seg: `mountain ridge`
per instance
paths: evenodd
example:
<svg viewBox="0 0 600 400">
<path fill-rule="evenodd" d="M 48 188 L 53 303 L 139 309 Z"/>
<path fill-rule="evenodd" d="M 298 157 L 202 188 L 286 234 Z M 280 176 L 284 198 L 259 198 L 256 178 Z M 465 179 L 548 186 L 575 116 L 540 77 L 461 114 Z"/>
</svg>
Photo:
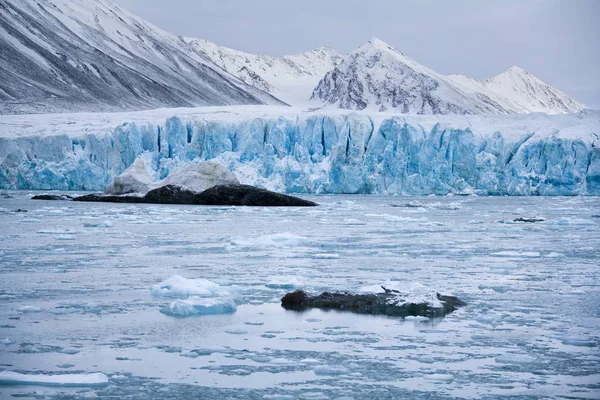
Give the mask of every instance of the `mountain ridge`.
<svg viewBox="0 0 600 400">
<path fill-rule="evenodd" d="M 553 114 L 579 112 L 586 107 L 519 67 L 512 67 L 495 77 L 485 80 L 477 80 L 461 75 L 442 75 L 416 62 L 378 38 L 373 38 L 349 54 L 333 69 L 327 73 L 314 90 L 311 98 L 333 106 L 351 109 L 371 109 L 379 111 L 397 110 L 402 113 L 433 114 L 474 114 L 483 113 L 500 114 L 542 112 Z"/>
<path fill-rule="evenodd" d="M 207 40 L 174 36 L 107 0 L 6 0 L 0 4 L 0 75 L 0 114 L 88 111 L 116 111 L 176 107 L 236 105 L 251 104 L 299 105 L 311 108 L 327 107 L 420 114 L 505 114 L 538 112 L 571 114 L 586 107 L 517 66 L 489 79 L 479 80 L 460 75 L 443 75 L 413 60 L 383 41 L 375 37 L 345 56 L 326 45 L 301 53 L 278 57 L 252 54 L 220 46 Z"/>
</svg>

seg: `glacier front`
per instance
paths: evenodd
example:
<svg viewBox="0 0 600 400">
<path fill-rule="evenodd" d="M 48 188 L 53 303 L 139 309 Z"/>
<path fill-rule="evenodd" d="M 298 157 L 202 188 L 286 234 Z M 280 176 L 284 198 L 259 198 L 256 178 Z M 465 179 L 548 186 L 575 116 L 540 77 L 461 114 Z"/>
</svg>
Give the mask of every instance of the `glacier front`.
<svg viewBox="0 0 600 400">
<path fill-rule="evenodd" d="M 0 189 L 100 190 L 142 156 L 156 179 L 163 179 L 178 167 L 207 160 L 216 161 L 233 171 L 243 183 L 291 193 L 362 193 L 427 195 L 432 194 L 525 195 L 600 195 L 600 112 L 587 110 L 576 114 L 550 116 L 543 114 L 508 116 L 427 116 L 350 112 L 346 110 L 325 109 L 305 111 L 287 107 L 247 106 L 243 107 L 214 107 L 191 109 L 165 109 L 132 113 L 24 115 L 0 115 Z"/>
</svg>

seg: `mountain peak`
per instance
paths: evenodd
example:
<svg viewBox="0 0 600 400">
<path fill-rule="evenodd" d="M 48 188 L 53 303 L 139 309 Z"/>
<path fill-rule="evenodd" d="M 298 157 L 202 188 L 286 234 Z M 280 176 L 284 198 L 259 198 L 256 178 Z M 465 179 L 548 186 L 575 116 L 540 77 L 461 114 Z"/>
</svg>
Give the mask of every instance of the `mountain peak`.
<svg viewBox="0 0 600 400">
<path fill-rule="evenodd" d="M 380 39 L 376 37 L 372 37 L 363 47 L 368 45 L 369 47 L 373 47 L 379 49 L 385 50 L 392 49 L 390 50 L 395 50 L 394 48 L 385 42 Z"/>
<path fill-rule="evenodd" d="M 531 75 L 529 72 L 518 66 L 512 66 L 503 73 L 505 73 L 519 75 Z"/>
</svg>

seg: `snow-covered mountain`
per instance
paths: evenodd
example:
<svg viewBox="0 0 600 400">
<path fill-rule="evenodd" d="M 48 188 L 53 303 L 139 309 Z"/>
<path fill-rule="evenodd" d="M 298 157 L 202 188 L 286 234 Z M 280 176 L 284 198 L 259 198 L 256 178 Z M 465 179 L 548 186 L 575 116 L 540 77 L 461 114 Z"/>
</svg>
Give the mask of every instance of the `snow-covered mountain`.
<svg viewBox="0 0 600 400">
<path fill-rule="evenodd" d="M 282 104 L 274 97 L 247 84 L 223 70 L 191 48 L 185 40 L 165 32 L 106 0 L 1 0 L 0 5 L 0 108 L 0 113 L 17 113 L 89 110 L 104 111 L 200 105 L 266 104 Z"/>
<path fill-rule="evenodd" d="M 370 109 L 382 111 L 388 110 L 412 114 L 494 114 L 544 112 L 551 114 L 576 112 L 586 108 L 563 93 L 549 86 L 522 69 L 514 67 L 492 79 L 480 81 L 460 75 L 443 75 L 421 65 L 414 61 L 379 39 L 374 38 L 348 55 L 323 77 L 313 92 L 312 99 L 342 108 L 353 109 Z"/>
<path fill-rule="evenodd" d="M 325 73 L 330 70 L 342 59 L 342 55 L 330 47 L 326 46 L 302 53 L 280 57 L 257 55 L 243 52 L 220 46 L 207 40 L 197 39 L 186 39 L 193 48 L 202 55 L 207 57 L 220 67 L 239 78 L 250 85 L 267 92 L 284 101 L 291 104 L 298 104 L 309 100 L 313 90 Z"/>
<path fill-rule="evenodd" d="M 523 69 L 519 67 L 513 66 L 513 67 L 491 79 L 480 81 L 481 84 L 490 92 L 511 104 L 517 113 L 544 112 L 551 114 L 567 113 L 580 111 L 586 107 L 584 105 L 572 99 L 561 91 L 550 86 Z"/>
</svg>

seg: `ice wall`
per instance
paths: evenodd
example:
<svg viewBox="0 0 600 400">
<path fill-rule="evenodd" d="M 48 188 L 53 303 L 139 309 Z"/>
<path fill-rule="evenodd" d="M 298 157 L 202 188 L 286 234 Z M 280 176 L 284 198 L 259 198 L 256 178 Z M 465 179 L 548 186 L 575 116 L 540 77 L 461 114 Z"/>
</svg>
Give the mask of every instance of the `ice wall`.
<svg viewBox="0 0 600 400">
<path fill-rule="evenodd" d="M 200 160 L 215 160 L 230 168 L 243 182 L 285 192 L 314 193 L 446 194 L 450 193 L 492 195 L 600 195 L 600 141 L 595 133 L 582 137 L 555 134 L 539 135 L 534 128 L 517 137 L 501 132 L 483 134 L 474 128 L 458 129 L 442 124 L 432 124 L 428 128 L 400 117 L 390 117 L 376 122 L 364 114 L 311 115 L 300 116 L 250 118 L 239 121 L 172 117 L 161 123 L 126 123 L 102 133 L 56 134 L 42 136 L 0 137 L 0 189 L 27 189 L 100 190 L 143 154 L 160 180 L 179 165 Z"/>
</svg>

